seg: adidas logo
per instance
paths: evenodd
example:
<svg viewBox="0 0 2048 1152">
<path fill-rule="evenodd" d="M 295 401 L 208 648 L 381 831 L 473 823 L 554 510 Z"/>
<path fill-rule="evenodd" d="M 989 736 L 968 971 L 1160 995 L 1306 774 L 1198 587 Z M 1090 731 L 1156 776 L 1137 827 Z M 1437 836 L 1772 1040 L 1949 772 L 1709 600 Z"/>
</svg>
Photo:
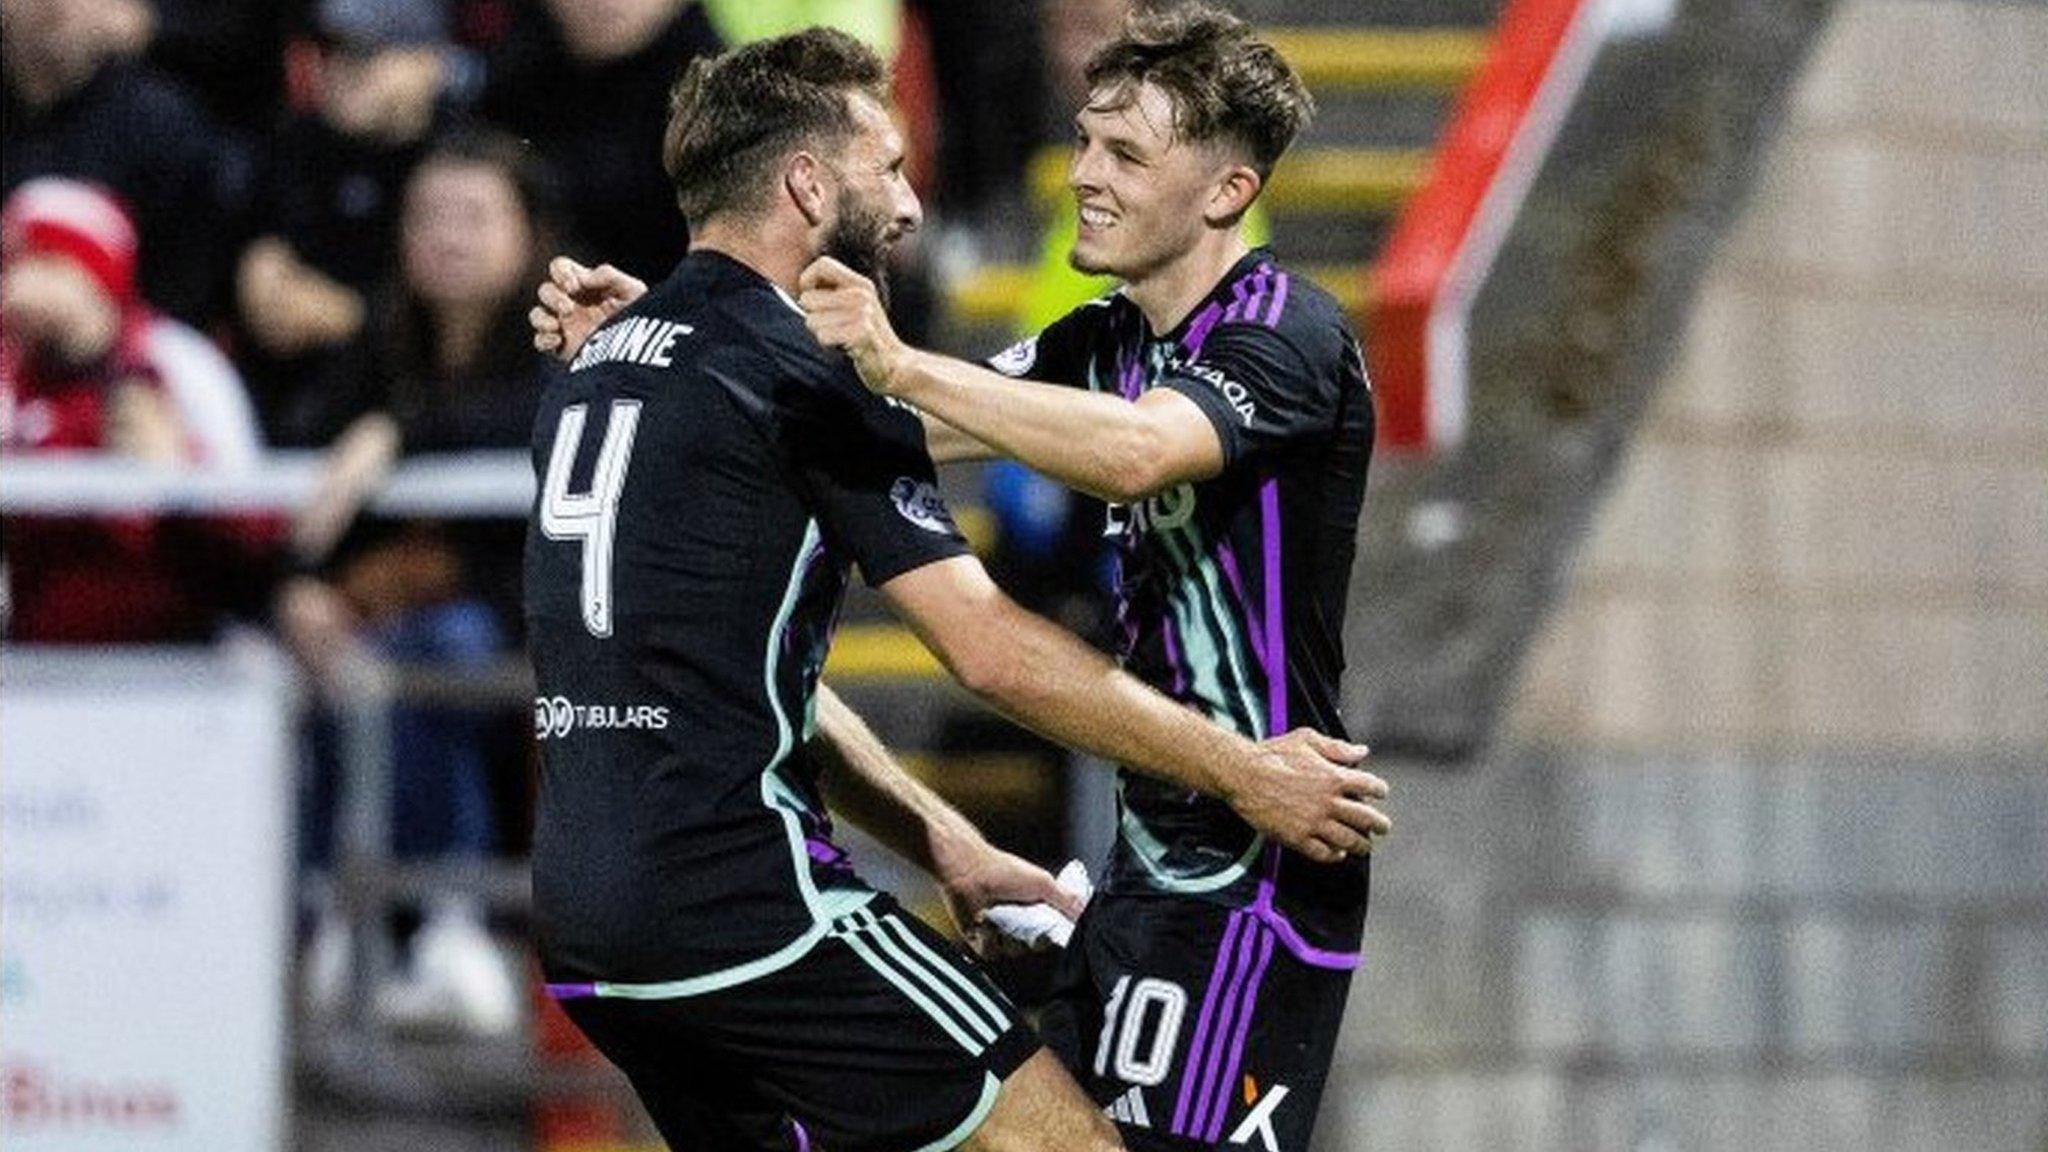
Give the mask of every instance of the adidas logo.
<svg viewBox="0 0 2048 1152">
<path fill-rule="evenodd" d="M 1151 1122 L 1141 1089 L 1134 1086 L 1103 1109 L 1105 1113 L 1118 1122 L 1144 1128 L 1151 1128 Z"/>
</svg>

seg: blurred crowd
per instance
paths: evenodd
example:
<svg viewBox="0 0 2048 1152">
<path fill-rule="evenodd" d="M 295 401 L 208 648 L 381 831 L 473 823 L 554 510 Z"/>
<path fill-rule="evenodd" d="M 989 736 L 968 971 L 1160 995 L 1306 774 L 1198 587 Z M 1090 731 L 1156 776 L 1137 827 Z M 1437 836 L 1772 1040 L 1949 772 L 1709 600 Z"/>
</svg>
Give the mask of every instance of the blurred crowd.
<svg viewBox="0 0 2048 1152">
<path fill-rule="evenodd" d="M 267 611 L 276 589 L 233 576 L 268 558 L 274 576 L 325 574 L 356 614 L 371 622 L 414 606 L 390 601 L 391 535 L 372 548 L 355 539 L 356 506 L 394 459 L 416 453 L 523 447 L 539 369 L 521 316 L 546 257 L 560 251 L 659 280 L 689 239 L 657 159 L 670 82 L 689 58 L 814 22 L 837 23 L 893 55 L 916 177 L 934 223 L 903 251 L 896 305 L 909 336 L 930 338 L 934 264 L 972 265 L 993 223 L 1019 219 L 1025 164 L 1037 144 L 1065 133 L 1047 95 L 1062 85 L 1040 48 L 1108 33 L 1122 4 L 1079 4 L 1047 21 L 1034 4 L 874 0 L 0 0 L 4 117 L 0 124 L 0 191 L 8 196 L 0 408 L 8 452 L 86 451 L 186 467 L 247 468 L 265 447 L 331 450 L 337 470 L 315 524 L 250 519 L 231 526 L 232 548 L 199 548 L 130 531 L 122 544 L 152 581 L 162 612 L 75 609 L 92 577 L 75 548 L 31 548 L 33 532 L 9 533 L 10 639 L 40 642 L 168 641 L 200 636 L 225 612 Z M 518 629 L 509 586 L 475 589 L 509 633 Z M 442 590 L 447 578 L 403 582 L 405 588 Z M 1099 6 L 1112 19 L 1076 19 Z"/>
<path fill-rule="evenodd" d="M 0 0 L 0 447 L 9 457 L 70 453 L 161 469 L 250 471 L 274 448 L 320 452 L 320 482 L 310 505 L 285 512 L 202 516 L 5 514 L 1 617 L 10 644 L 192 643 L 233 625 L 272 628 L 304 666 L 316 705 L 308 724 L 304 854 L 316 868 L 331 855 L 337 724 L 352 669 L 377 660 L 487 669 L 518 649 L 518 523 L 388 519 L 367 513 L 372 496 L 407 455 L 524 447 L 543 369 L 522 318 L 546 260 L 559 251 L 659 280 L 689 242 L 658 159 L 669 85 L 689 58 L 818 22 L 841 26 L 892 57 L 915 181 L 929 209 L 925 235 L 899 250 L 893 308 L 911 339 L 930 340 L 937 267 L 968 267 L 1023 207 L 1025 166 L 1037 145 L 1064 138 L 1081 59 L 1120 21 L 1124 0 L 1059 5 L 971 0 Z M 393 716 L 394 846 L 402 856 L 459 860 L 519 850 L 526 792 L 524 719 L 402 702 Z M 474 908 L 422 909 L 410 986 L 392 988 L 383 1009 L 400 1018 L 455 1009 L 471 1027 L 502 1027 L 514 992 L 485 962 Z M 990 503 L 1014 517 L 1026 568 L 1073 519 L 1028 475 L 997 474 Z M 315 910 L 315 976 L 333 984 L 348 946 L 330 909 Z"/>
</svg>

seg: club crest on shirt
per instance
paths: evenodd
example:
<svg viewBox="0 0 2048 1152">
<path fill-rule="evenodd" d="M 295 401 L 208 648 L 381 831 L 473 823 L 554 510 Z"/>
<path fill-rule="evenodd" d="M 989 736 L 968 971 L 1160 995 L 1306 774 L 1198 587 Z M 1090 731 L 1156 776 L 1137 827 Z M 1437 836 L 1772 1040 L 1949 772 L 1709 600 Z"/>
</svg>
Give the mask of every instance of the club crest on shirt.
<svg viewBox="0 0 2048 1152">
<path fill-rule="evenodd" d="M 912 523 L 925 530 L 939 535 L 952 535 L 956 531 L 949 511 L 935 484 L 929 481 L 901 476 L 891 487 L 890 496 L 899 514 Z"/>
<path fill-rule="evenodd" d="M 1020 377 L 1028 373 L 1035 364 L 1038 352 L 1038 337 L 1034 335 L 1016 343 L 990 359 L 989 367 L 1005 376 Z"/>
</svg>

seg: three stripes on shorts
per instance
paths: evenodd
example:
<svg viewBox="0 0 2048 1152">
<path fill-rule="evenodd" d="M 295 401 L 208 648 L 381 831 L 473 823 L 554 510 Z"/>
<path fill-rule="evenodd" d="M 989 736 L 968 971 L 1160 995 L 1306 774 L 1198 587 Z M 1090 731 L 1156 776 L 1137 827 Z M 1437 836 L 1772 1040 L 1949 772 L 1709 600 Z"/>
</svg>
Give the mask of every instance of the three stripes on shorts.
<svg viewBox="0 0 2048 1152">
<path fill-rule="evenodd" d="M 1225 928 L 1188 1053 L 1184 1061 L 1170 1132 L 1210 1142 L 1219 1139 L 1242 1064 L 1259 990 L 1275 949 L 1276 935 L 1254 912 L 1239 910 L 1232 913 Z"/>
<path fill-rule="evenodd" d="M 831 935 L 845 943 L 858 957 L 919 1007 L 972 1056 L 979 1056 L 1012 1026 L 1011 1016 L 959 964 L 921 938 L 894 913 L 878 916 L 865 906 L 832 922 Z"/>
</svg>

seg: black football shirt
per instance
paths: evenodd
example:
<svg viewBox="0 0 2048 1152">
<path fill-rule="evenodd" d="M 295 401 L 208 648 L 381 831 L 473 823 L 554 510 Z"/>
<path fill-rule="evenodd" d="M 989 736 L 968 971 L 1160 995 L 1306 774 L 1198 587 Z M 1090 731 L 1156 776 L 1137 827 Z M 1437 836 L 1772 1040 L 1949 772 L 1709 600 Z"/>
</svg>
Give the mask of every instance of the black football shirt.
<svg viewBox="0 0 2048 1152">
<path fill-rule="evenodd" d="M 611 996 L 686 996 L 770 971 L 803 955 L 834 919 L 871 896 L 835 846 L 805 749 L 815 688 L 853 565 L 871 585 L 967 550 L 937 491 L 919 420 L 867 392 L 844 356 L 820 349 L 788 295 L 744 265 L 714 251 L 696 250 L 662 283 L 588 339 L 572 366 L 553 375 L 538 406 L 533 444 L 540 489 L 526 549 L 526 609 L 538 689 L 534 715 L 542 762 L 532 863 L 537 934 L 549 981 L 598 983 Z"/>
<path fill-rule="evenodd" d="M 1117 614 L 1124 665 L 1152 686 L 1253 740 L 1305 725 L 1342 738 L 1347 733 L 1339 708 L 1343 620 L 1374 432 L 1374 408 L 1360 349 L 1335 299 L 1258 248 L 1240 260 L 1171 332 L 1155 333 L 1141 310 L 1120 292 L 1089 303 L 987 362 L 1006 375 L 1112 393 L 1133 401 L 1152 388 L 1171 388 L 1195 402 L 1213 425 L 1223 447 L 1225 469 L 1210 480 L 1179 485 L 1135 505 L 1110 505 L 1105 528 L 1118 563 Z M 1363 861 L 1325 869 L 1277 852 L 1219 800 L 1126 770 L 1119 773 L 1119 834 L 1106 886 L 1112 892 L 1188 895 L 1236 907 L 1256 899 L 1261 881 L 1272 881 L 1334 939 L 1353 935 L 1364 904 Z"/>
</svg>

